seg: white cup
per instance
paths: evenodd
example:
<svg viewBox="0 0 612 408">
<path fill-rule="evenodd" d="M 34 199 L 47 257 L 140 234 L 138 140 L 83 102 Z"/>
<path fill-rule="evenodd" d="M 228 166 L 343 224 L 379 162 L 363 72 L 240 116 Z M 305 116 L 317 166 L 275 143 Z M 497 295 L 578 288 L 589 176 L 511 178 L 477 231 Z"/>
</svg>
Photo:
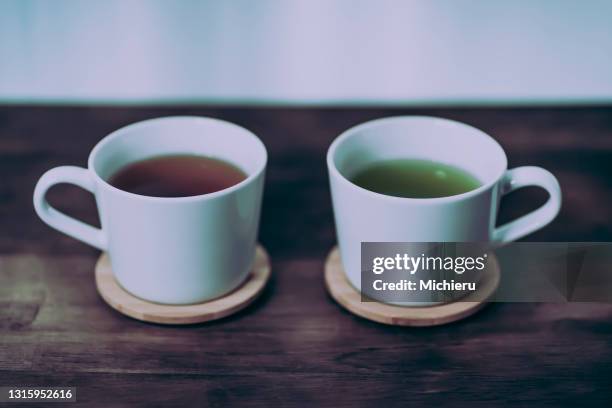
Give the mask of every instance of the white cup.
<svg viewBox="0 0 612 408">
<path fill-rule="evenodd" d="M 221 296 L 233 290 L 245 280 L 254 260 L 267 155 L 264 145 L 253 133 L 234 124 L 216 119 L 197 117 L 170 117 L 143 121 L 121 128 L 102 139 L 94 148 L 89 156 L 87 169 L 71 166 L 57 167 L 46 172 L 37 183 L 34 193 L 34 206 L 41 219 L 54 228 L 101 250 L 108 252 L 116 279 L 123 288 L 142 299 L 165 304 L 187 304 L 205 301 Z M 169 154 L 197 154 L 225 160 L 239 167 L 249 176 L 240 183 L 220 191 L 199 196 L 168 198 L 144 196 L 131 193 L 113 187 L 106 180 L 126 164 L 156 156 Z M 44 197 L 48 189 L 58 183 L 74 184 L 94 194 L 99 212 L 102 228 L 98 229 L 68 216 L 51 207 Z"/>
<path fill-rule="evenodd" d="M 482 131 L 466 124 L 441 118 L 417 116 L 406 116 L 375 120 L 354 127 L 341 134 L 331 145 L 327 154 L 327 159 L 337 236 L 342 262 L 348 278 L 354 287 L 361 291 L 361 242 L 489 242 L 494 246 L 518 239 L 550 223 L 560 211 L 561 193 L 559 183 L 551 173 L 539 167 L 526 166 L 508 170 L 505 152 L 495 140 Z M 447 197 L 418 199 L 389 196 L 366 190 L 352 183 L 350 179 L 356 172 L 377 161 L 401 158 L 424 159 L 455 166 L 468 172 L 480 181 L 481 186 L 469 192 Z M 503 195 L 524 186 L 540 186 L 551 195 L 544 205 L 532 212 L 502 226 L 495 228 L 499 204 Z"/>
</svg>

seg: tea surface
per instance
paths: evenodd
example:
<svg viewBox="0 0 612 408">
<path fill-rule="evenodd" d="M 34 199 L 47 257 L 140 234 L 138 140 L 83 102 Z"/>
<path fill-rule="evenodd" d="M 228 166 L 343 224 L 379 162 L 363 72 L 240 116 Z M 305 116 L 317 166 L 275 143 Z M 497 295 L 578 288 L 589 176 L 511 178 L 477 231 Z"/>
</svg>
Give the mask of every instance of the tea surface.
<svg viewBox="0 0 612 408">
<path fill-rule="evenodd" d="M 230 187 L 243 181 L 248 176 L 241 170 L 232 164 L 222 160 L 198 155 L 165 155 L 151 158 L 128 164 L 111 176 L 108 182 L 116 188 L 136 194 L 155 197 L 185 197 L 213 193 Z"/>
<path fill-rule="evenodd" d="M 478 188 L 481 184 L 474 176 L 459 168 L 441 163 L 426 160 L 408 159 L 396 159 L 377 162 L 359 171 L 350 178 L 353 183 L 368 190 L 382 194 L 393 196 L 409 198 L 434 198 L 450 196 L 464 193 Z"/>
</svg>

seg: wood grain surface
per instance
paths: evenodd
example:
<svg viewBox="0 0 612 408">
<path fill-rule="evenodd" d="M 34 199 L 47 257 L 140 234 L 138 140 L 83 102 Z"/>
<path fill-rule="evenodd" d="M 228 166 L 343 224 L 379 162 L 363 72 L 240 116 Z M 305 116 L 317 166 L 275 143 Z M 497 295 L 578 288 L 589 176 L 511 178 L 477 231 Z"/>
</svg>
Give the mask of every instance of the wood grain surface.
<svg viewBox="0 0 612 408">
<path fill-rule="evenodd" d="M 392 327 L 364 320 L 345 311 L 326 294 L 323 277 L 324 260 L 335 240 L 325 161 L 325 151 L 336 135 L 351 126 L 370 119 L 403 114 L 427 114 L 461 120 L 491 133 L 507 151 L 511 167 L 530 164 L 546 167 L 559 178 L 564 194 L 561 214 L 552 224 L 527 238 L 536 241 L 612 241 L 612 107 L 568 108 L 474 108 L 452 109 L 184 107 L 168 108 L 4 106 L 0 108 L 0 386 L 48 385 L 77 387 L 77 403 L 87 406 L 328 406 L 332 407 L 391 406 L 608 406 L 612 397 L 612 305 L 589 303 L 558 304 L 494 303 L 464 321 L 433 328 Z M 182 327 L 167 327 L 135 321 L 110 309 L 96 293 L 93 271 L 98 252 L 45 226 L 34 214 L 31 197 L 36 180 L 47 168 L 67 164 L 84 166 L 90 149 L 106 134 L 129 123 L 153 117 L 187 114 L 204 115 L 233 121 L 256 132 L 268 147 L 269 159 L 260 237 L 272 260 L 273 278 L 260 298 L 247 309 L 220 321 Z M 89 222 L 98 221 L 92 196 L 74 187 L 58 186 L 48 194 L 53 206 Z M 537 189 L 526 189 L 509 195 L 502 205 L 501 222 L 533 209 L 545 200 L 545 194 Z"/>
</svg>

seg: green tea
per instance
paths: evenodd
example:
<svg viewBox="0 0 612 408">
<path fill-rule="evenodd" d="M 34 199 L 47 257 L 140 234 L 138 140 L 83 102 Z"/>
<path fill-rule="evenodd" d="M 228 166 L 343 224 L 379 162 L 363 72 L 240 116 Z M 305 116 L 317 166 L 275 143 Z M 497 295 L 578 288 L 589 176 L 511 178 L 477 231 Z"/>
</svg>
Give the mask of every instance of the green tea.
<svg viewBox="0 0 612 408">
<path fill-rule="evenodd" d="M 450 196 L 464 193 L 478 188 L 481 184 L 475 177 L 463 170 L 453 166 L 426 160 L 406 159 L 396 159 L 377 162 L 357 172 L 351 177 L 351 181 L 358 186 L 377 193 L 393 196 L 409 198 L 434 198 Z"/>
</svg>

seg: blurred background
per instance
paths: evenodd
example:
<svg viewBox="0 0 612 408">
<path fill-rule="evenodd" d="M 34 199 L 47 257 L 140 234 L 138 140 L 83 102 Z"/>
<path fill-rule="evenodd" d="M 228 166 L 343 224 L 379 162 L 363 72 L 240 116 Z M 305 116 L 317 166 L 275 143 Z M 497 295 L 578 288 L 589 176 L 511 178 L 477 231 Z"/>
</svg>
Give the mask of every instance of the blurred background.
<svg viewBox="0 0 612 408">
<path fill-rule="evenodd" d="M 403 0 L 235 0 L 213 1 L 116 0 L 94 1 L 60 0 L 1 0 L 0 5 L 0 103 L 97 103 L 126 104 L 161 103 L 429 105 L 444 104 L 587 104 L 612 102 L 612 0 Z"/>
</svg>

